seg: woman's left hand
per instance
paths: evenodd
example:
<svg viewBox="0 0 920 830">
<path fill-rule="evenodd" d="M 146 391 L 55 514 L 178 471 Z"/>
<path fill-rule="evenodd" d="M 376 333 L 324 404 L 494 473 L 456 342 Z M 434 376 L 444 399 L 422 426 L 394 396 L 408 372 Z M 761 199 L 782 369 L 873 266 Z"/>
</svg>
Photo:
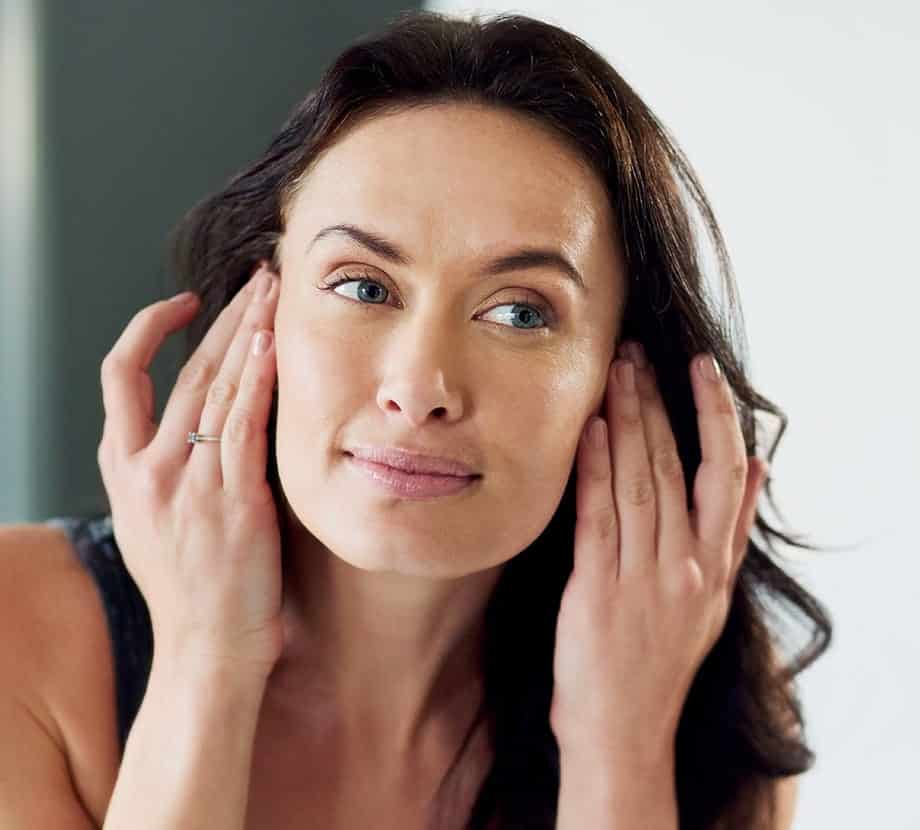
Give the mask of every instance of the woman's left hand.
<svg viewBox="0 0 920 830">
<path fill-rule="evenodd" d="M 581 440 L 577 451 L 576 522 L 573 571 L 563 594 L 557 622 L 554 661 L 554 685 L 550 721 L 561 752 L 613 763 L 648 765 L 673 757 L 674 741 L 682 709 L 696 672 L 724 628 L 735 583 L 755 517 L 757 499 L 768 468 L 763 460 L 748 458 L 731 390 L 720 373 L 714 382 L 699 374 L 706 355 L 697 355 L 691 363 L 702 459 L 695 478 L 692 509 L 688 512 L 683 471 L 670 425 L 651 366 L 635 369 L 636 392 L 631 392 L 616 370 L 628 361 L 613 362 L 606 392 L 606 421 L 612 434 L 599 447 Z"/>
</svg>

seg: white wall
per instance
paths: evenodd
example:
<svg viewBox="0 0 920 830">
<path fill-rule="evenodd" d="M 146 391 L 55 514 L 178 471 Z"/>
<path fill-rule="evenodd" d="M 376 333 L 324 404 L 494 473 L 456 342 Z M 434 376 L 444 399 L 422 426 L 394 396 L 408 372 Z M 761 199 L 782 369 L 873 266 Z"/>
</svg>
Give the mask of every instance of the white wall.
<svg viewBox="0 0 920 830">
<path fill-rule="evenodd" d="M 812 554 L 787 550 L 794 574 L 831 610 L 835 624 L 833 646 L 798 682 L 805 706 L 807 736 L 818 761 L 802 778 L 795 829 L 884 827 L 888 830 L 920 829 L 916 781 L 920 768 L 920 550 L 914 525 L 920 492 L 918 300 L 917 204 L 920 137 L 917 84 L 920 74 L 920 13 L 915 3 L 893 2 L 680 3 L 662 0 L 592 3 L 570 0 L 566 3 L 530 2 L 509 7 L 430 3 L 427 8 L 454 13 L 521 12 L 567 28 L 597 47 L 674 133 L 702 180 L 732 254 L 748 331 L 755 385 L 791 417 L 772 470 L 780 508 L 795 530 L 823 545 L 850 547 L 848 551 Z"/>
</svg>

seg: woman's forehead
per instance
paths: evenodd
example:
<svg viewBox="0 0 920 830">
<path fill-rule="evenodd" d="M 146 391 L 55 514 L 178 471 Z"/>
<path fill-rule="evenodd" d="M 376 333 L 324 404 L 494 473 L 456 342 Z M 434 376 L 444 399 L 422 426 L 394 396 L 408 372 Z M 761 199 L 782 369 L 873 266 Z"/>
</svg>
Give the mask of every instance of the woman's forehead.
<svg viewBox="0 0 920 830">
<path fill-rule="evenodd" d="M 472 107 L 456 112 L 451 105 L 378 116 L 358 125 L 319 158 L 297 192 L 288 215 L 289 231 L 298 236 L 313 235 L 325 226 L 342 222 L 344 217 L 358 225 L 386 225 L 396 236 L 415 239 L 420 247 L 429 244 L 462 246 L 477 251 L 495 250 L 512 242 L 564 248 L 573 258 L 590 259 L 592 246 L 608 247 L 601 255 L 610 255 L 613 220 L 605 188 L 577 157 L 543 130 L 505 113 Z"/>
<path fill-rule="evenodd" d="M 474 106 L 443 105 L 370 117 L 356 124 L 316 159 L 303 183 L 303 190 L 337 194 L 337 198 L 400 199 L 419 195 L 453 203 L 460 199 L 477 203 L 528 206 L 548 211 L 570 209 L 573 204 L 608 200 L 604 185 L 572 149 L 542 126 L 516 114 Z"/>
</svg>

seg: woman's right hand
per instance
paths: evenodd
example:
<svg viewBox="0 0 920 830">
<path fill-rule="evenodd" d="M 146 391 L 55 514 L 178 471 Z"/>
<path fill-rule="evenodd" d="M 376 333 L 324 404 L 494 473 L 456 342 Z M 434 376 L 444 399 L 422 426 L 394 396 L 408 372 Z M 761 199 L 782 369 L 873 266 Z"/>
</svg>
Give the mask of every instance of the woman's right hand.
<svg viewBox="0 0 920 830">
<path fill-rule="evenodd" d="M 218 316 L 179 375 L 158 426 L 154 421 L 154 390 L 147 369 L 167 335 L 190 323 L 199 305 L 197 296 L 189 302 L 160 301 L 136 313 L 100 366 L 105 420 L 97 457 L 111 507 L 113 531 L 126 566 L 145 599 L 151 616 L 156 661 L 189 660 L 198 667 L 227 667 L 267 678 L 282 649 L 280 532 L 277 509 L 266 477 L 267 427 L 276 372 L 273 340 L 263 354 L 253 354 L 253 336 L 256 331 L 272 332 L 279 287 L 278 279 L 263 265 Z M 221 436 L 220 443 L 187 443 L 188 432 Z M 260 297 L 256 290 L 262 280 L 270 281 L 269 295 Z"/>
</svg>

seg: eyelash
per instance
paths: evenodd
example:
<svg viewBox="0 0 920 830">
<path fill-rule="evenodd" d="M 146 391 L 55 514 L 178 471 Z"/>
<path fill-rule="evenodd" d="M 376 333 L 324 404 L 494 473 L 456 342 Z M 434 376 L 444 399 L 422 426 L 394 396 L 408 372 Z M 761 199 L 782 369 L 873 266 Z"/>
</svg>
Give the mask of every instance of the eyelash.
<svg viewBox="0 0 920 830">
<path fill-rule="evenodd" d="M 493 306 L 483 314 L 505 305 L 517 305 L 532 309 L 538 312 L 544 320 L 544 326 L 529 328 L 518 328 L 509 325 L 497 324 L 502 327 L 525 333 L 534 333 L 555 328 L 555 321 L 551 307 L 535 300 L 521 298 L 513 299 Z M 338 286 L 348 282 L 370 282 L 381 286 L 389 292 L 389 288 L 378 280 L 362 275 L 350 275 L 344 272 L 341 277 L 321 286 L 319 290 L 331 290 Z M 364 306 L 380 305 L 377 303 L 368 303 L 345 298 Z"/>
</svg>

